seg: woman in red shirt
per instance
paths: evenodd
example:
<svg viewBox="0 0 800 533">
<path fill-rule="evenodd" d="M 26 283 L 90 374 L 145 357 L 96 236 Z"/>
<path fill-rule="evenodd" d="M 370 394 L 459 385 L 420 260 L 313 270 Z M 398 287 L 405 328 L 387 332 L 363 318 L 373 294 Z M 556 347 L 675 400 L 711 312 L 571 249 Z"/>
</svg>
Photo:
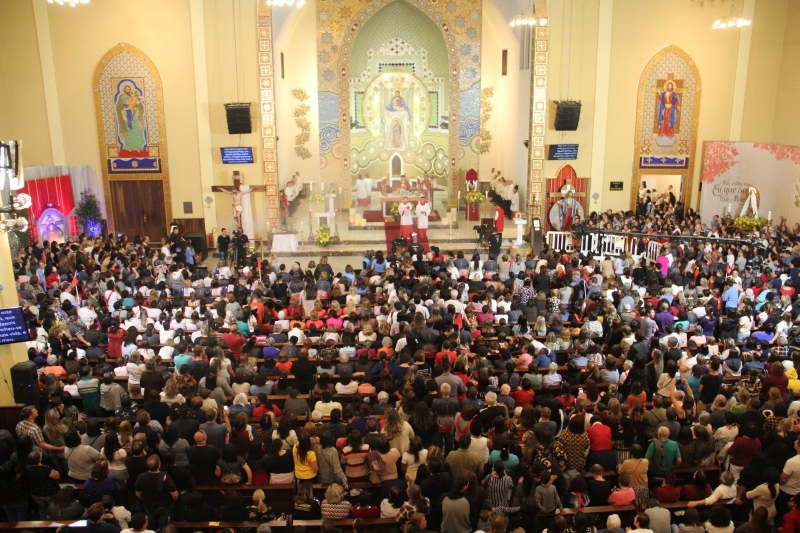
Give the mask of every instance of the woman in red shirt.
<svg viewBox="0 0 800 533">
<path fill-rule="evenodd" d="M 610 427 L 604 424 L 597 417 L 593 417 L 594 422 L 586 431 L 590 441 L 590 451 L 587 457 L 586 465 L 591 465 L 600 464 L 604 470 L 615 470 L 617 466 L 616 454 L 612 446 L 612 432 Z"/>
<path fill-rule="evenodd" d="M 108 331 L 108 346 L 107 351 L 109 359 L 118 359 L 122 357 L 122 344 L 127 334 L 126 330 L 119 327 L 118 321 L 114 321 Z"/>
</svg>

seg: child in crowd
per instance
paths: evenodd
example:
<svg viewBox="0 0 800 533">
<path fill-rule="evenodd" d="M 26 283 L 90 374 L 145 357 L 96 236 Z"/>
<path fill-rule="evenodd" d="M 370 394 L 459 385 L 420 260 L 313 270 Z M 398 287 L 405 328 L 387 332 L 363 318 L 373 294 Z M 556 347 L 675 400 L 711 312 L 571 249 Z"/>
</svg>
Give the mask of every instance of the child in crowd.
<svg viewBox="0 0 800 533">
<path fill-rule="evenodd" d="M 546 468 L 542 467 L 534 472 L 534 480 L 537 485 L 535 492 L 535 498 L 540 513 L 547 514 L 555 513 L 559 514 L 564 510 L 557 490 L 553 484 L 553 480 L 550 471 Z"/>
</svg>

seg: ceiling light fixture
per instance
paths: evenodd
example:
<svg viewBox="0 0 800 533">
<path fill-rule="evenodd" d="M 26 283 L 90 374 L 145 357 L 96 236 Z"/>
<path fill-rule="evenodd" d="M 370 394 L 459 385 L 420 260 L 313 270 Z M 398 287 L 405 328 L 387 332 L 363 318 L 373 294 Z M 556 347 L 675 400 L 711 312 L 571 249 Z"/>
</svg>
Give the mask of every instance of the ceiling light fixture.
<svg viewBox="0 0 800 533">
<path fill-rule="evenodd" d="M 752 25 L 752 20 L 742 16 L 734 16 L 734 2 L 732 0 L 730 12 L 730 16 L 718 19 L 712 24 L 712 29 L 740 28 Z"/>
<path fill-rule="evenodd" d="M 528 13 L 515 16 L 509 23 L 510 27 L 523 26 L 545 26 L 549 23 L 547 16 L 537 17 L 533 0 L 531 0 Z"/>
<path fill-rule="evenodd" d="M 296 6 L 298 9 L 303 7 L 307 1 L 305 0 L 266 0 L 266 3 L 268 6 L 279 7 L 289 6 L 288 7 Z"/>
<path fill-rule="evenodd" d="M 86 4 L 90 3 L 90 0 L 47 0 L 49 4 L 57 4 L 61 6 L 68 5 L 71 7 L 75 7 L 80 4 Z"/>
</svg>

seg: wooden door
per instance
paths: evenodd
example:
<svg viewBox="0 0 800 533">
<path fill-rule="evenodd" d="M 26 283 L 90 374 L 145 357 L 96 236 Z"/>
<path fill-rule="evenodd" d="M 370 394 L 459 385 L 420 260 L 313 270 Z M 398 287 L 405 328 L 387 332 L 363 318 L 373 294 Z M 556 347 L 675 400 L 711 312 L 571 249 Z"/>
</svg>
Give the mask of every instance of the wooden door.
<svg viewBox="0 0 800 533">
<path fill-rule="evenodd" d="M 167 235 L 167 223 L 162 180 L 144 180 L 138 181 L 116 180 L 110 182 L 113 205 L 113 213 L 116 232 L 126 234 L 131 241 L 135 235 L 150 236 L 151 242 L 156 243 Z"/>
</svg>

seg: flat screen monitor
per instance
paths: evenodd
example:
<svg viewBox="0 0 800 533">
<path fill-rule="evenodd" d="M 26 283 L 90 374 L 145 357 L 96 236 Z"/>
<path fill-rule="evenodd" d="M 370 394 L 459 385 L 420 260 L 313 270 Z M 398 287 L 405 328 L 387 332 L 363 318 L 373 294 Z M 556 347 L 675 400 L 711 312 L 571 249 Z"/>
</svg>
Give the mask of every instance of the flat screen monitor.
<svg viewBox="0 0 800 533">
<path fill-rule="evenodd" d="M 25 342 L 29 340 L 29 336 L 23 313 L 22 308 L 18 307 L 0 309 L 0 345 L 10 344 L 14 343 Z"/>
<path fill-rule="evenodd" d="M 221 147 L 222 164 L 247 164 L 254 163 L 253 151 L 252 147 Z"/>
</svg>

